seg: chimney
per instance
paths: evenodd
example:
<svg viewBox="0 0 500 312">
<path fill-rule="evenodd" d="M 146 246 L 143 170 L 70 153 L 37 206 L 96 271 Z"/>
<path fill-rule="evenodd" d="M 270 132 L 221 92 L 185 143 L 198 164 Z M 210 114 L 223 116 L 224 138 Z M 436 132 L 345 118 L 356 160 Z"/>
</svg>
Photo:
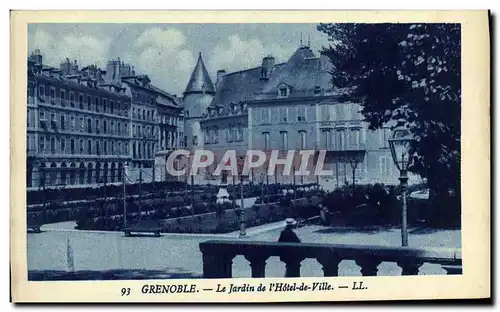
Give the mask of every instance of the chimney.
<svg viewBox="0 0 500 312">
<path fill-rule="evenodd" d="M 264 57 L 262 62 L 261 75 L 261 80 L 268 80 L 273 69 L 275 64 L 275 59 L 273 56 L 267 55 L 269 56 Z"/>
<path fill-rule="evenodd" d="M 219 69 L 217 72 L 217 74 L 216 85 L 220 84 L 219 83 L 222 79 L 222 78 L 226 73 L 227 72 L 223 69 Z"/>
<path fill-rule="evenodd" d="M 38 64 L 43 64 L 42 61 L 43 59 L 41 53 L 39 49 L 36 49 L 33 53 L 32 51 L 31 57 L 30 55 L 31 60 Z"/>
<path fill-rule="evenodd" d="M 63 76 L 69 75 L 70 73 L 70 62 L 68 58 L 65 59 L 65 60 L 60 63 L 60 69 L 62 73 Z"/>
</svg>

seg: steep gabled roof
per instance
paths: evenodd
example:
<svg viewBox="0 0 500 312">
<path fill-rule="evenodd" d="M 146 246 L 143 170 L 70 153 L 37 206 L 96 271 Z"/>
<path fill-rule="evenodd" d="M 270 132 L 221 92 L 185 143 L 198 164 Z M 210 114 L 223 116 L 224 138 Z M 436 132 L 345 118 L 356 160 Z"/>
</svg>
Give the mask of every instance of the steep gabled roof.
<svg viewBox="0 0 500 312">
<path fill-rule="evenodd" d="M 193 93 L 202 93 L 202 92 L 214 94 L 215 92 L 215 88 L 210 77 L 202 59 L 201 53 L 200 51 L 197 63 L 191 75 L 190 79 L 186 88 L 184 94 Z"/>
</svg>

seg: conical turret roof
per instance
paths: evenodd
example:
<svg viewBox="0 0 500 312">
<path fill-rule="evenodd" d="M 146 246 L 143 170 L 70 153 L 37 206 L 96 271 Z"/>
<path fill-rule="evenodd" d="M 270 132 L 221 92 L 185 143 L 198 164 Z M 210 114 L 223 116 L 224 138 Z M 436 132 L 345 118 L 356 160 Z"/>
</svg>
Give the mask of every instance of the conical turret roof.
<svg viewBox="0 0 500 312">
<path fill-rule="evenodd" d="M 201 53 L 200 51 L 197 63 L 191 75 L 190 79 L 186 88 L 184 94 L 191 93 L 200 93 L 202 92 L 215 94 L 215 88 L 210 77 L 202 59 Z"/>
</svg>

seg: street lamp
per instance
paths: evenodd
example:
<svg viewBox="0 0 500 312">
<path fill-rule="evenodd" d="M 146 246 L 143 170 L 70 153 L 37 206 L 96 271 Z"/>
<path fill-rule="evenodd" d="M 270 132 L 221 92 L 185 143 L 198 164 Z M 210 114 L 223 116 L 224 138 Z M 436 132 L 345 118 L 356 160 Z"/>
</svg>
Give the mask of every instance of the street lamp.
<svg viewBox="0 0 500 312">
<path fill-rule="evenodd" d="M 243 173 L 243 169 L 244 165 L 243 163 L 244 159 L 245 158 L 241 157 L 241 161 L 239 165 L 238 166 L 238 171 L 240 179 L 240 231 L 239 236 L 242 237 L 246 236 L 246 221 L 245 212 L 244 201 L 243 182 L 244 178 Z"/>
<path fill-rule="evenodd" d="M 352 156 L 350 159 L 350 163 L 352 170 L 353 184 L 352 189 L 353 187 L 353 197 L 355 193 L 355 172 L 359 161 L 357 157 L 358 156 Z"/>
<path fill-rule="evenodd" d="M 393 131 L 392 137 L 388 140 L 394 162 L 400 173 L 400 177 L 399 177 L 402 195 L 402 225 L 401 230 L 402 242 L 402 246 L 408 246 L 407 216 L 406 189 L 407 189 L 408 179 L 407 171 L 411 161 L 410 153 L 411 143 L 415 140 L 410 132 L 404 125 L 404 121 L 399 121 L 397 126 Z"/>
</svg>

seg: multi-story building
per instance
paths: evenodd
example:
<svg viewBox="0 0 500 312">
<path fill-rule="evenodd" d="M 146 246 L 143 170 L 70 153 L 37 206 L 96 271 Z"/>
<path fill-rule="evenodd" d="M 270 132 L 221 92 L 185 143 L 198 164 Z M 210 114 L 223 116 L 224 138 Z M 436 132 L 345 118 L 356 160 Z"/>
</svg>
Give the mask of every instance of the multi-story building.
<svg viewBox="0 0 500 312">
<path fill-rule="evenodd" d="M 235 148 L 237 155 L 244 156 L 247 149 L 258 149 L 266 151 L 276 150 L 283 151 L 282 158 L 287 150 L 324 150 L 326 154 L 324 170 L 333 170 L 333 175 L 319 178 L 321 183 L 330 183 L 336 186 L 353 181 L 353 168 L 355 183 L 396 183 L 396 169 L 392 161 L 388 145 L 389 129 L 370 131 L 359 110 L 359 105 L 342 99 L 340 90 L 332 86 L 329 72 L 331 64 L 325 55 L 316 56 L 309 46 L 301 45 L 285 63 L 275 64 L 275 59 L 271 56 L 264 57 L 261 66 L 227 74 L 222 70 L 218 70 L 215 90 L 208 89 L 212 101 L 207 107 L 205 99 L 198 104 L 195 98 L 185 107 L 192 112 L 197 111 L 196 119 L 200 129 L 195 135 L 204 137 L 202 146 L 215 152 L 216 161 L 227 150 Z M 190 91 L 192 85 L 207 85 L 208 75 L 202 70 L 204 66 L 200 57 L 186 91 Z M 275 182 L 292 183 L 292 176 L 283 176 L 278 167 Z M 317 182 L 318 178 L 312 174 L 306 177 L 296 177 L 302 182 Z M 265 168 L 252 173 L 252 179 L 260 179 Z M 318 156 L 317 152 L 310 163 L 313 169 Z"/>
<path fill-rule="evenodd" d="M 67 59 L 57 68 L 46 66 L 38 49 L 28 59 L 27 152 L 27 187 L 66 185 L 86 185 L 100 183 L 111 183 L 121 181 L 121 173 L 125 165 L 134 168 L 152 168 L 148 170 L 138 170 L 143 181 L 151 180 L 154 176 L 153 166 L 155 153 L 160 150 L 177 148 L 182 142 L 183 130 L 182 107 L 178 98 L 154 86 L 146 75 L 136 75 L 133 67 L 118 60 L 109 61 L 105 71 L 92 65 L 79 69 L 76 61 L 72 62 Z M 133 181 L 137 180 L 132 169 L 130 176 Z"/>
<path fill-rule="evenodd" d="M 90 66 L 79 69 L 76 61 L 72 62 L 67 59 L 57 68 L 44 65 L 41 53 L 37 50 L 28 59 L 27 158 L 27 187 L 63 185 L 80 185 L 120 181 L 123 165 L 130 160 L 129 146 L 130 142 L 129 132 L 130 122 L 129 116 L 130 106 L 130 98 L 126 95 L 124 87 L 119 83 L 105 83 L 100 69 L 94 66 Z"/>
</svg>

